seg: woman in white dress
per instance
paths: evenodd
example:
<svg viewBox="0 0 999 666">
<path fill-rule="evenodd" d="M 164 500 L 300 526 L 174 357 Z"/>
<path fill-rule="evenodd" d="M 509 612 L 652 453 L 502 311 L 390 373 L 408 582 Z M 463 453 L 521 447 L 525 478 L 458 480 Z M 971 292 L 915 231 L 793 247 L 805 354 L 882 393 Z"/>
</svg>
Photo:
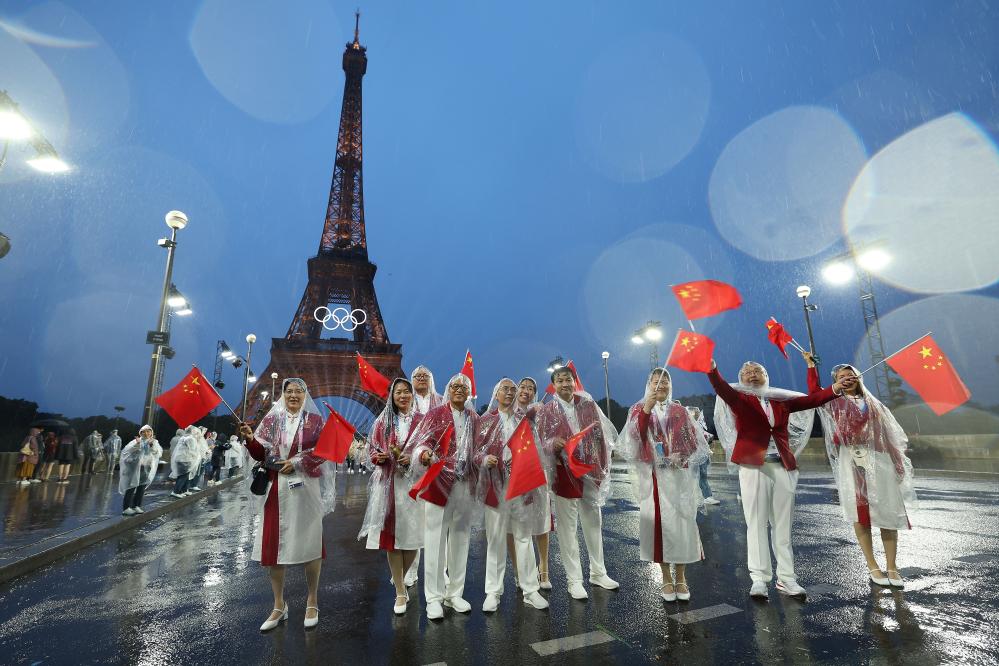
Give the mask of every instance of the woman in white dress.
<svg viewBox="0 0 999 666">
<path fill-rule="evenodd" d="M 405 476 L 410 464 L 409 455 L 403 453 L 411 434 L 424 416 L 414 410 L 413 386 L 405 377 L 393 380 L 389 392 L 390 400 L 373 424 L 369 435 L 370 447 L 370 459 L 375 468 L 369 481 L 368 504 L 358 539 L 366 538 L 366 549 L 385 551 L 396 592 L 394 611 L 397 615 L 405 614 L 409 599 L 404 576 L 411 566 L 424 539 L 424 505 L 408 495 L 410 485 Z"/>
<path fill-rule="evenodd" d="M 899 530 L 911 529 L 908 510 L 915 506 L 912 464 L 906 455 L 907 437 L 889 409 L 867 390 L 860 375 L 852 365 L 843 364 L 833 367 L 832 376 L 834 383 L 851 377 L 856 380 L 851 389 L 845 389 L 842 397 L 827 403 L 818 409 L 822 423 L 827 452 L 838 489 L 838 494 L 845 519 L 852 524 L 869 570 L 871 581 L 879 586 L 904 588 L 904 581 L 897 569 L 896 557 Z M 879 528 L 886 557 L 886 568 L 883 572 L 873 553 L 872 528 Z M 821 389 L 818 380 L 810 375 L 810 393 Z"/>
<path fill-rule="evenodd" d="M 700 429 L 683 406 L 672 398 L 671 378 L 666 368 L 656 368 L 650 374 L 642 401 L 633 406 L 619 441 L 619 452 L 633 464 L 637 479 L 636 492 L 640 510 L 639 532 L 641 560 L 660 563 L 663 578 L 662 597 L 665 601 L 690 600 L 690 590 L 685 577 L 685 565 L 704 559 L 696 519 L 699 502 L 698 466 L 709 454 L 706 441 Z"/>
<path fill-rule="evenodd" d="M 288 618 L 288 608 L 284 598 L 285 566 L 304 563 L 308 592 L 304 625 L 313 628 L 318 622 L 318 586 L 322 560 L 326 556 L 323 541 L 323 517 L 334 510 L 335 498 L 335 477 L 331 463 L 313 453 L 323 427 L 323 420 L 302 379 L 290 378 L 283 381 L 281 398 L 276 402 L 254 431 L 246 424 L 241 424 L 240 432 L 246 441 L 247 452 L 256 460 L 261 461 L 268 470 L 269 485 L 261 501 L 261 516 L 256 525 L 252 558 L 268 568 L 274 597 L 273 611 L 260 628 L 266 632 Z"/>
</svg>

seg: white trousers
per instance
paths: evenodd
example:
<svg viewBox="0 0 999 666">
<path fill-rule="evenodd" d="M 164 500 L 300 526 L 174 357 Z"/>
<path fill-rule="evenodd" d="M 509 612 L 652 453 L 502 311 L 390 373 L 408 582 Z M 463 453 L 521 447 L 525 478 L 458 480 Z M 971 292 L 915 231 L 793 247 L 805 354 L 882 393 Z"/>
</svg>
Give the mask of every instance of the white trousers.
<svg viewBox="0 0 999 666">
<path fill-rule="evenodd" d="M 427 603 L 440 602 L 446 599 L 462 597 L 465 582 L 470 530 L 468 505 L 472 500 L 465 483 L 456 482 L 452 489 L 446 506 L 442 507 L 428 502 L 425 508 L 424 575 L 424 592 Z"/>
<path fill-rule="evenodd" d="M 485 590 L 486 595 L 501 596 L 504 590 L 504 579 L 508 553 L 507 548 L 507 534 L 509 529 L 510 515 L 505 508 L 497 510 L 487 507 L 485 511 L 485 524 L 487 543 Z M 528 531 L 516 530 L 513 535 L 517 564 L 519 583 L 525 595 L 540 590 L 539 577 L 533 546 L 533 539 Z M 527 535 L 518 537 L 519 532 Z"/>
<path fill-rule="evenodd" d="M 753 581 L 768 582 L 772 579 L 771 544 L 777 560 L 777 576 L 780 581 L 795 581 L 791 532 L 798 471 L 788 471 L 780 463 L 766 462 L 762 467 L 740 466 L 739 477 L 743 509 L 747 527 L 748 567 Z M 768 536 L 768 522 L 770 527 L 770 535 Z"/>
<path fill-rule="evenodd" d="M 561 561 L 565 570 L 568 584 L 582 583 L 582 570 L 577 532 L 577 525 L 581 524 L 584 540 L 586 544 L 591 578 L 606 575 L 604 563 L 602 539 L 602 520 L 601 509 L 584 500 L 565 498 L 555 495 L 556 528 L 559 544 Z"/>
</svg>

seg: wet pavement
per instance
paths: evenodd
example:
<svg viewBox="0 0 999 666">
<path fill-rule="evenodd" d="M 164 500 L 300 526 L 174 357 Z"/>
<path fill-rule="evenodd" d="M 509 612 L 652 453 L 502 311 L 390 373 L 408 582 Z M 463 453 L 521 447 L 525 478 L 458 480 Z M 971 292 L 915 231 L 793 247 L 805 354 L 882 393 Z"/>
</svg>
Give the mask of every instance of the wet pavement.
<svg viewBox="0 0 999 666">
<path fill-rule="evenodd" d="M 659 567 L 638 561 L 637 510 L 631 503 L 626 468 L 615 465 L 613 496 L 605 509 L 605 550 L 609 573 L 622 584 L 617 592 L 591 588 L 589 602 L 574 601 L 567 595 L 556 539 L 552 540 L 550 610 L 538 611 L 524 605 L 516 595 L 509 566 L 500 610 L 488 616 L 482 613 L 485 543 L 481 531 L 473 535 L 465 597 L 474 605 L 470 615 L 449 614 L 437 624 L 426 620 L 420 593 L 400 619 L 391 614 L 394 595 L 383 554 L 366 550 L 355 538 L 365 506 L 367 475 L 340 476 L 341 502 L 326 523 L 326 554 L 320 589 L 321 620 L 316 630 L 304 631 L 305 580 L 300 568 L 289 568 L 287 587 L 291 621 L 266 635 L 257 630 L 273 604 L 264 570 L 250 559 L 254 499 L 244 485 L 201 500 L 0 587 L 0 650 L 4 663 L 80 664 L 311 663 L 501 664 L 508 663 L 924 663 L 999 664 L 999 566 L 999 487 L 995 478 L 932 474 L 918 477 L 919 509 L 912 515 L 915 530 L 901 535 L 899 560 L 907 587 L 901 592 L 871 587 L 850 527 L 842 520 L 830 475 L 820 468 L 801 475 L 794 535 L 798 579 L 810 592 L 806 602 L 779 596 L 772 588 L 769 603 L 750 600 L 745 558 L 745 533 L 735 478 L 715 464 L 710 479 L 720 504 L 699 517 L 706 561 L 687 567 L 693 600 L 666 604 L 659 599 Z"/>
</svg>

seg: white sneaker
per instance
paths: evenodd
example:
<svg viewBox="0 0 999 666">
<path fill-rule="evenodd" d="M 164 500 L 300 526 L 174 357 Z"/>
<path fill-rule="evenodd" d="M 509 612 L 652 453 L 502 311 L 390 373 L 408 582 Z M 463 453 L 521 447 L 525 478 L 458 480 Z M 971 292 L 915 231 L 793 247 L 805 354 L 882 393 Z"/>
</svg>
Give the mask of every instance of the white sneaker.
<svg viewBox="0 0 999 666">
<path fill-rule="evenodd" d="M 31 478 L 30 483 L 39 483 L 42 481 L 39 479 L 32 479 Z"/>
<path fill-rule="evenodd" d="M 524 595 L 524 603 L 536 609 L 541 610 L 545 609 L 549 607 L 549 602 L 541 595 L 537 592 L 534 592 Z"/>
<path fill-rule="evenodd" d="M 453 608 L 456 612 L 467 613 L 471 611 L 471 604 L 461 597 L 455 597 L 444 600 L 444 606 Z"/>
<path fill-rule="evenodd" d="M 124 516 L 131 516 L 135 514 L 134 510 L 130 508 L 128 508 L 124 510 L 123 509 L 122 514 Z"/>
<path fill-rule="evenodd" d="M 605 574 L 597 577 L 591 576 L 589 580 L 592 586 L 593 584 L 608 590 L 614 590 L 619 588 L 619 583 L 615 581 Z"/>
<path fill-rule="evenodd" d="M 573 599 L 579 600 L 583 600 L 588 599 L 588 594 L 583 587 L 581 583 L 570 583 L 568 586 L 568 591 L 570 595 Z"/>
<path fill-rule="evenodd" d="M 442 619 L 444 616 L 444 612 L 442 606 L 439 602 L 431 602 L 427 604 L 426 611 L 428 619 L 433 620 Z"/>
<path fill-rule="evenodd" d="M 200 492 L 202 489 L 199 487 L 195 486 L 190 489 L 189 494 L 193 493 L 194 492 Z"/>
<path fill-rule="evenodd" d="M 486 597 L 482 607 L 483 612 L 492 612 L 496 611 L 499 605 L 500 599 L 497 595 L 488 594 Z"/>
<path fill-rule="evenodd" d="M 182 498 L 186 496 L 185 494 L 181 493 L 172 492 L 171 491 L 170 496 L 176 498 Z"/>
<path fill-rule="evenodd" d="M 767 583 L 760 581 L 754 581 L 751 586 L 750 595 L 752 597 L 767 599 L 768 597 L 768 592 Z"/>
<path fill-rule="evenodd" d="M 798 597 L 806 597 L 806 590 L 798 584 L 795 580 L 785 581 L 778 580 L 776 584 L 776 589 L 781 593 L 789 596 Z"/>
<path fill-rule="evenodd" d="M 716 505 L 720 504 L 720 501 L 714 498 L 713 499 L 713 495 L 708 497 L 704 499 L 704 504 L 709 505 Z"/>
<path fill-rule="evenodd" d="M 189 490 L 182 494 L 183 497 L 186 497 L 191 495 L 194 493 L 190 490 Z"/>
<path fill-rule="evenodd" d="M 133 511 L 134 511 L 135 514 L 140 514 L 144 513 L 144 510 L 140 507 L 134 507 Z"/>
</svg>

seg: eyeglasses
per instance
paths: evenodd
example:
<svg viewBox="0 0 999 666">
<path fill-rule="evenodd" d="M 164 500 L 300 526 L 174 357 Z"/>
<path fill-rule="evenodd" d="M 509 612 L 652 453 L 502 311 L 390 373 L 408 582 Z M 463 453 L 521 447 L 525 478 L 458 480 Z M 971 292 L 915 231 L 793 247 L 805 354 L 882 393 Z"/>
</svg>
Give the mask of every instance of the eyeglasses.
<svg viewBox="0 0 999 666">
<path fill-rule="evenodd" d="M 453 392 L 461 391 L 462 392 L 469 392 L 469 389 L 465 385 L 461 384 L 455 384 L 450 387 L 450 390 Z"/>
<path fill-rule="evenodd" d="M 416 374 L 412 375 L 413 379 L 429 379 L 429 375 L 428 374 L 418 373 L 420 374 Z"/>
</svg>

